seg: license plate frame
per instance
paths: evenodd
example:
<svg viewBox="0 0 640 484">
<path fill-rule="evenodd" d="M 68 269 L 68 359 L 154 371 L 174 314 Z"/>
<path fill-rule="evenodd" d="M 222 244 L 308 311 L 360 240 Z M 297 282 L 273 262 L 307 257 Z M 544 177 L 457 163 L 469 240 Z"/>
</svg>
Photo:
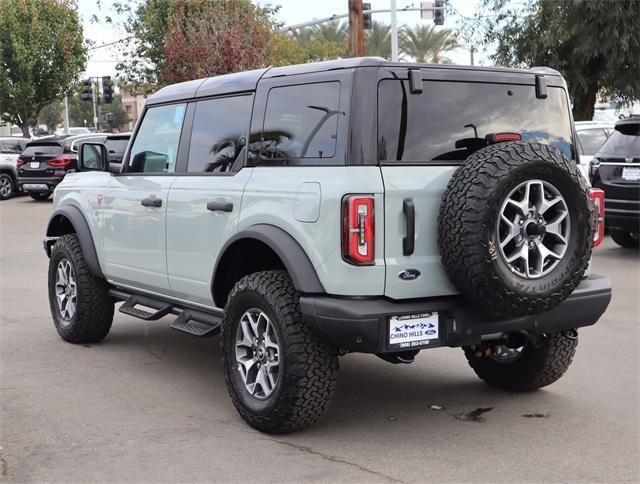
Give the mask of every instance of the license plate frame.
<svg viewBox="0 0 640 484">
<path fill-rule="evenodd" d="M 435 311 L 421 313 L 402 315 L 392 315 L 387 318 L 387 327 L 386 338 L 387 346 L 388 350 L 402 351 L 439 346 L 442 344 L 441 320 L 439 313 Z"/>
<path fill-rule="evenodd" d="M 623 167 L 622 172 L 622 179 L 626 181 L 640 181 L 640 167 L 639 167 L 633 166 L 635 167 Z"/>
</svg>

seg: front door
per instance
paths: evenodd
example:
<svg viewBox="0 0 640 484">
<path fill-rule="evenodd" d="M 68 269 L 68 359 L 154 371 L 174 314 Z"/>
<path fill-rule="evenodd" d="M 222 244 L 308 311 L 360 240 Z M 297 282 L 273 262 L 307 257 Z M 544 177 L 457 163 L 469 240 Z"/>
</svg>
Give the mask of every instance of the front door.
<svg viewBox="0 0 640 484">
<path fill-rule="evenodd" d="M 237 232 L 243 191 L 253 169 L 243 166 L 246 154 L 246 138 L 248 134 L 253 98 L 252 94 L 217 98 L 198 101 L 195 107 L 192 132 L 189 137 L 189 152 L 186 173 L 178 177 L 171 187 L 167 208 L 167 265 L 172 296 L 192 303 L 213 307 L 211 288 L 213 270 L 219 253 L 225 242 Z"/>
<path fill-rule="evenodd" d="M 169 292 L 166 258 L 166 218 L 169 190 L 176 178 L 174 174 L 186 105 L 183 103 L 152 107 L 147 110 L 133 142 L 124 171 L 113 178 L 104 194 L 104 225 L 103 238 L 106 275 L 109 280 L 117 284 L 155 293 L 165 294 Z"/>
</svg>

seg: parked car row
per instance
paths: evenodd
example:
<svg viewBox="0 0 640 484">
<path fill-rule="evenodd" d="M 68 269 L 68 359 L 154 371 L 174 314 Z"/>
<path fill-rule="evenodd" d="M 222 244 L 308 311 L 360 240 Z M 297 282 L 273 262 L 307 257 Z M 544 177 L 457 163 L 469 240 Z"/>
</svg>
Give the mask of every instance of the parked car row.
<svg viewBox="0 0 640 484">
<path fill-rule="evenodd" d="M 66 135 L 50 137 L 30 141 L 25 138 L 12 137 L 0 138 L 0 200 L 6 200 L 18 192 L 26 192 L 35 200 L 43 200 L 48 198 L 67 173 L 78 169 L 77 162 L 77 155 L 80 144 L 88 142 L 97 142 L 106 144 L 112 163 L 121 163 L 131 133 L 123 133 L 111 135 L 90 133 L 72 136 Z"/>
</svg>

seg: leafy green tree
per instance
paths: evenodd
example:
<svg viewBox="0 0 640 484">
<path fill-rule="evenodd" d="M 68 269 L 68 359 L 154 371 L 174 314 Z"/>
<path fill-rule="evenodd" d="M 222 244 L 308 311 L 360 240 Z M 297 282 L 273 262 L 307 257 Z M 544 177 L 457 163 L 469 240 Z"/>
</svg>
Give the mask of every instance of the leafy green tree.
<svg viewBox="0 0 640 484">
<path fill-rule="evenodd" d="M 83 40 L 83 32 L 75 2 L 68 0 L 0 0 L 0 120 L 18 125 L 22 130 L 24 135 L 28 137 L 28 127 L 44 107 L 57 99 L 61 99 L 70 89 L 74 80 L 85 68 L 87 53 Z"/>
<path fill-rule="evenodd" d="M 57 100 L 44 107 L 40 112 L 37 117 L 38 123 L 42 124 L 46 124 L 49 133 L 54 133 L 57 126 L 59 124 L 63 121 L 63 114 L 62 116 L 63 107 L 62 103 Z"/>
<path fill-rule="evenodd" d="M 598 93 L 624 103 L 640 97 L 640 2 L 636 0 L 536 0 L 523 9 L 506 0 L 484 0 L 484 8 L 493 11 L 494 16 L 475 20 L 483 25 L 485 32 L 485 44 L 498 44 L 493 60 L 499 65 L 520 67 L 537 66 L 548 66 L 557 70 L 565 77 L 574 105 L 574 115 L 577 120 L 591 120 L 594 112 L 594 106 Z"/>
<path fill-rule="evenodd" d="M 100 107 L 103 112 L 111 112 L 113 116 L 109 127 L 105 122 L 105 128 L 113 128 L 120 129 L 124 125 L 130 121 L 130 119 L 123 107 L 122 102 L 121 94 L 116 94 L 113 96 L 113 100 L 111 104 L 105 104 Z"/>
<path fill-rule="evenodd" d="M 93 106 L 92 102 L 81 101 L 80 95 L 81 87 L 77 86 L 74 92 L 68 99 L 70 125 L 73 126 L 81 127 L 85 126 L 90 127 L 94 125 L 93 120 Z"/>
<path fill-rule="evenodd" d="M 373 21 L 372 29 L 365 31 L 365 49 L 366 55 L 373 56 L 378 56 L 387 59 L 391 59 L 391 44 L 390 27 L 378 21 Z"/>
<path fill-rule="evenodd" d="M 412 28 L 408 27 L 404 27 L 400 33 L 399 38 L 399 47 L 401 52 L 406 56 L 413 58 L 418 62 L 427 62 L 440 63 L 442 54 L 458 47 L 459 45 L 455 35 L 451 30 L 437 30 L 433 25 L 423 25 Z"/>
</svg>

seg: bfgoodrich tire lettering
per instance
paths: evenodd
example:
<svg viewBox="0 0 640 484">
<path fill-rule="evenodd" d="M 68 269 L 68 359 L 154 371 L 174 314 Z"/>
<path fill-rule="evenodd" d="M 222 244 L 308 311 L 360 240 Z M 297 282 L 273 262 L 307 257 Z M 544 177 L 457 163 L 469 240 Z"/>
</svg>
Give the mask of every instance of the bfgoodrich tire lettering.
<svg viewBox="0 0 640 484">
<path fill-rule="evenodd" d="M 518 142 L 494 144 L 475 153 L 453 174 L 443 197 L 438 222 L 438 242 L 443 264 L 455 287 L 477 308 L 490 315 L 501 316 L 517 316 L 548 311 L 568 297 L 580 281 L 587 267 L 592 247 L 594 219 L 586 185 L 575 165 L 559 150 L 543 144 Z M 530 180 L 540 181 L 557 189 L 566 203 L 571 222 L 566 249 L 561 259 L 552 270 L 537 278 L 521 277 L 505 260 L 498 247 L 499 239 L 496 226 L 504 202 L 514 188 Z"/>
<path fill-rule="evenodd" d="M 263 271 L 246 276 L 237 283 L 227 299 L 221 339 L 224 371 L 228 389 L 234 405 L 244 420 L 255 429 L 269 433 L 283 433 L 299 430 L 312 424 L 325 412 L 334 391 L 338 367 L 337 350 L 313 333 L 307 324 L 302 322 L 298 306 L 298 295 L 286 271 Z M 275 329 L 280 350 L 279 359 L 279 375 L 275 387 L 266 398 L 255 398 L 247 390 L 236 359 L 236 349 L 237 327 L 242 316 L 248 311 L 256 309 L 265 312 Z"/>
<path fill-rule="evenodd" d="M 76 234 L 68 234 L 59 238 L 53 246 L 49 264 L 48 281 L 50 308 L 55 327 L 63 340 L 73 343 L 88 343 L 100 341 L 107 336 L 112 324 L 114 309 L 114 301 L 108 293 L 108 284 L 103 280 L 91 274 L 85 262 L 80 244 Z M 74 277 L 76 295 L 74 312 L 61 311 L 59 300 L 56 294 L 57 273 L 62 260 L 64 267 L 68 261 Z"/>
</svg>

